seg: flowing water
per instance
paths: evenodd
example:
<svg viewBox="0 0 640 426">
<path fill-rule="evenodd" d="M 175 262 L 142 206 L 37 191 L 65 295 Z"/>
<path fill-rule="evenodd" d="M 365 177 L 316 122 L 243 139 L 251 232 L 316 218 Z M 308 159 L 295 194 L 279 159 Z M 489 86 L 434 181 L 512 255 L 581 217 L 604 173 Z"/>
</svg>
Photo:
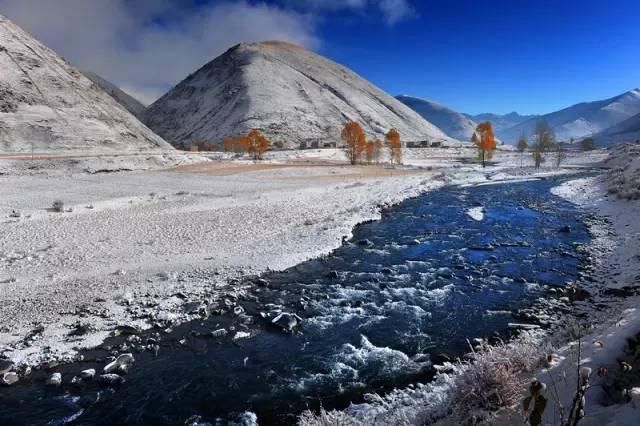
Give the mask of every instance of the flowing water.
<svg viewBox="0 0 640 426">
<path fill-rule="evenodd" d="M 157 357 L 147 352 L 139 354 L 125 384 L 111 391 L 93 385 L 78 389 L 68 386 L 51 392 L 39 383 L 0 390 L 0 424 L 154 424 L 181 424 L 193 414 L 213 423 L 219 418 L 223 423 L 247 410 L 257 413 L 260 424 L 291 424 L 306 407 L 344 408 L 352 401 L 361 401 L 365 392 L 386 390 L 431 378 L 431 358 L 441 353 L 458 355 L 468 351 L 467 339 L 499 332 L 505 335 L 516 311 L 530 306 L 540 297 L 548 297 L 548 288 L 563 286 L 575 280 L 582 259 L 576 247 L 589 241 L 586 227 L 581 221 L 582 211 L 548 191 L 560 181 L 553 179 L 504 184 L 445 188 L 404 202 L 385 211 L 381 220 L 356 226 L 353 238 L 325 258 L 308 261 L 282 272 L 266 273 L 262 287 L 256 287 L 251 297 L 237 301 L 249 315 L 226 314 L 176 328 L 165 340 Z M 283 309 L 303 317 L 302 325 L 293 333 L 285 333 L 260 318 L 259 311 Z M 193 330 L 199 333 L 224 327 L 232 331 L 226 338 L 199 338 Z M 249 333 L 249 337 L 233 339 L 238 331 Z M 76 366 L 76 371 L 91 364 Z"/>
</svg>

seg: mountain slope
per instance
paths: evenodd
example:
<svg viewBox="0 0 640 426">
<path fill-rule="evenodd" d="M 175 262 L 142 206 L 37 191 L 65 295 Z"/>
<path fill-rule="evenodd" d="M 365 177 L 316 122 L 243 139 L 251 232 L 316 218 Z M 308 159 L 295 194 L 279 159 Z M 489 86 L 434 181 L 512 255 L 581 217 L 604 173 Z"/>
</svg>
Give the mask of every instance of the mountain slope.
<svg viewBox="0 0 640 426">
<path fill-rule="evenodd" d="M 171 148 L 167 143 L 144 125 L 101 89 L 60 57 L 0 14 L 0 152 L 24 152 L 33 150 L 37 152 L 69 152 L 88 151 L 95 152 L 167 150 Z"/>
<path fill-rule="evenodd" d="M 640 113 L 639 113 L 619 123 L 600 132 L 593 136 L 594 140 L 599 144 L 609 144 L 623 142 L 631 142 L 640 140 Z"/>
<path fill-rule="evenodd" d="M 82 71 L 83 74 L 102 89 L 102 90 L 108 94 L 138 119 L 143 121 L 146 111 L 146 106 L 139 101 L 128 94 L 112 83 L 106 80 L 100 76 L 90 71 Z"/>
<path fill-rule="evenodd" d="M 467 117 L 478 123 L 486 121 L 491 121 L 496 136 L 502 139 L 504 138 L 504 131 L 521 123 L 538 117 L 535 115 L 521 115 L 516 112 L 510 112 L 512 113 L 505 114 L 483 113 L 474 115 L 466 114 Z"/>
<path fill-rule="evenodd" d="M 261 129 L 276 147 L 297 147 L 303 144 L 339 142 L 341 129 L 347 120 L 358 120 L 369 137 L 382 135 L 392 127 L 398 129 L 404 141 L 450 140 L 441 130 L 424 120 L 414 111 L 348 69 L 308 50 L 284 42 L 265 42 L 237 45 L 189 76 L 148 108 L 146 123 L 173 145 L 206 139 L 218 143 L 224 138 L 246 132 L 252 128 Z"/>
<path fill-rule="evenodd" d="M 438 103 L 424 99 L 403 95 L 395 97 L 400 101 L 418 113 L 425 119 L 439 128 L 449 136 L 456 139 L 465 141 L 469 140 L 475 129 L 477 124 L 466 116 Z"/>
<path fill-rule="evenodd" d="M 572 138 L 578 138 L 598 133 L 627 119 L 640 112 L 640 89 L 635 89 L 614 97 L 599 101 L 580 103 L 561 110 L 534 118 L 508 129 L 504 132 L 507 143 L 514 143 L 522 132 L 531 135 L 537 121 L 544 120 L 552 127 L 558 140 L 566 141 Z"/>
</svg>

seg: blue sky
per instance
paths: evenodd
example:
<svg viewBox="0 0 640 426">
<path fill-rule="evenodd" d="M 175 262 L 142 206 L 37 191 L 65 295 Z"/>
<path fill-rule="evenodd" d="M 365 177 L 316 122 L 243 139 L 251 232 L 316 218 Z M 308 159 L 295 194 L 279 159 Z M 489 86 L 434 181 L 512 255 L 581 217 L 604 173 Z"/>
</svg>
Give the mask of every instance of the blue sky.
<svg viewBox="0 0 640 426">
<path fill-rule="evenodd" d="M 196 69 L 237 43 L 273 39 L 281 39 L 301 44 L 345 65 L 392 94 L 407 94 L 435 100 L 465 113 L 494 112 L 546 113 L 578 102 L 606 98 L 640 86 L 640 0 L 448 0 L 125 0 L 0 0 L 0 11 L 81 68 L 95 71 L 148 104 Z"/>
<path fill-rule="evenodd" d="M 522 0 L 450 1 L 413 1 L 415 13 L 392 26 L 382 24 L 376 19 L 335 13 L 321 24 L 319 34 L 322 43 L 320 51 L 333 59 L 346 65 L 393 94 L 403 93 L 437 100 L 457 110 L 474 113 L 487 111 L 505 113 L 515 110 L 521 113 L 549 112 L 578 102 L 609 97 L 640 86 L 640 0 L 595 1 L 591 0 L 526 1 Z"/>
</svg>

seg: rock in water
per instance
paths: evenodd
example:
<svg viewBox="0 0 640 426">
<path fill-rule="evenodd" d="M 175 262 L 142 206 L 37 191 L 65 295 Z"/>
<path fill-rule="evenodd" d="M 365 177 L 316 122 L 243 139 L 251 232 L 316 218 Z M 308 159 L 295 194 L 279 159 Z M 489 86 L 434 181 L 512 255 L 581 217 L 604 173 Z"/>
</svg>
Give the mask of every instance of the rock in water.
<svg viewBox="0 0 640 426">
<path fill-rule="evenodd" d="M 405 105 L 347 68 L 306 49 L 285 42 L 270 41 L 261 43 L 239 44 L 193 73 L 148 108 L 145 122 L 161 136 L 175 144 L 187 144 L 201 140 L 221 141 L 225 138 L 247 132 L 251 129 L 260 129 L 275 147 L 289 148 L 308 147 L 319 147 L 321 143 L 339 141 L 342 128 L 348 119 L 359 121 L 368 136 L 381 138 L 390 128 L 396 128 L 404 141 L 451 141 L 442 131 Z"/>
<path fill-rule="evenodd" d="M 48 386 L 55 387 L 59 387 L 62 383 L 62 377 L 61 373 L 55 372 L 47 379 L 46 383 Z"/>
<path fill-rule="evenodd" d="M 295 314 L 285 313 L 281 313 L 272 320 L 272 323 L 280 328 L 285 331 L 291 332 L 301 324 L 302 320 L 299 316 Z"/>
<path fill-rule="evenodd" d="M 18 382 L 19 381 L 19 377 L 17 373 L 13 372 L 9 372 L 2 374 L 0 381 L 1 385 L 10 386 Z"/>
<path fill-rule="evenodd" d="M 94 369 L 87 369 L 82 371 L 81 370 L 80 376 L 81 378 L 86 380 L 93 379 L 96 373 L 96 370 Z"/>
<path fill-rule="evenodd" d="M 111 374 L 105 374 L 98 376 L 98 381 L 103 384 L 110 386 L 117 385 L 121 384 L 125 382 L 125 379 L 117 374 L 109 373 Z"/>
<path fill-rule="evenodd" d="M 113 373 L 117 371 L 126 372 L 132 363 L 136 362 L 134 356 L 130 353 L 126 353 L 120 355 L 112 362 L 108 364 L 104 367 L 104 373 Z"/>
</svg>

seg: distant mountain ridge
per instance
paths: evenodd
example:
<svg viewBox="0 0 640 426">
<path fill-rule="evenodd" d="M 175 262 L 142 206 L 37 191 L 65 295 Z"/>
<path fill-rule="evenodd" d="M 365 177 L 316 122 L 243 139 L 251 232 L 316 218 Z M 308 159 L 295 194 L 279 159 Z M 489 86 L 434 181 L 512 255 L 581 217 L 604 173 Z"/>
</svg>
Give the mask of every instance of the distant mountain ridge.
<svg viewBox="0 0 640 426">
<path fill-rule="evenodd" d="M 473 133 L 477 124 L 470 118 L 441 104 L 426 99 L 404 95 L 400 95 L 395 97 L 406 105 L 410 107 L 428 121 L 435 125 L 452 138 L 464 141 L 468 141 Z"/>
<path fill-rule="evenodd" d="M 634 89 L 622 94 L 603 100 L 579 103 L 564 109 L 532 118 L 502 131 L 503 137 L 507 143 L 515 143 L 521 134 L 531 135 L 538 121 L 546 121 L 554 131 L 558 140 L 567 141 L 597 134 L 630 118 L 635 115 L 640 113 L 640 89 Z"/>
<path fill-rule="evenodd" d="M 205 140 L 219 143 L 225 138 L 244 133 L 253 128 L 261 130 L 275 146 L 293 148 L 339 142 L 341 130 L 347 120 L 360 121 L 368 137 L 382 137 L 391 128 L 396 128 L 404 141 L 451 140 L 446 134 L 405 105 L 347 68 L 308 50 L 288 43 L 272 41 L 236 45 L 189 76 L 148 108 L 146 115 L 146 123 L 160 135 L 175 145 Z"/>
<path fill-rule="evenodd" d="M 537 115 L 522 115 L 516 112 L 512 112 L 507 114 L 503 114 L 483 113 L 474 115 L 466 114 L 465 115 L 476 122 L 490 121 L 492 125 L 497 137 L 504 140 L 504 131 L 513 127 L 525 121 L 537 118 Z"/>
<path fill-rule="evenodd" d="M 597 144 L 606 145 L 622 142 L 632 142 L 640 140 L 640 113 L 625 120 L 594 135 L 593 138 Z"/>
</svg>

